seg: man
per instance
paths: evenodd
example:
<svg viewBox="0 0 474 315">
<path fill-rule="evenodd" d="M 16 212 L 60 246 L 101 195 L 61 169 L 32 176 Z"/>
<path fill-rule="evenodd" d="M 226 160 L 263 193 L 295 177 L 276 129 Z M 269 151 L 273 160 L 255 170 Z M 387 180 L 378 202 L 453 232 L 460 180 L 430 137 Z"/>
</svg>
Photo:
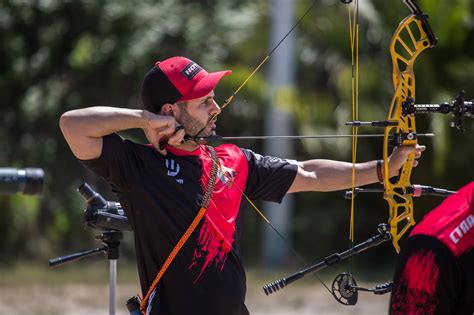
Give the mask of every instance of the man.
<svg viewBox="0 0 474 315">
<path fill-rule="evenodd" d="M 194 62 L 184 57 L 173 57 L 157 63 L 146 75 L 142 85 L 142 98 L 146 111 L 107 107 L 92 107 L 67 112 L 60 118 L 61 129 L 73 153 L 88 168 L 108 181 L 117 195 L 134 230 L 138 268 L 143 295 L 147 297 L 147 314 L 249 314 L 245 304 L 245 275 L 238 251 L 242 227 L 239 209 L 243 191 L 249 198 L 280 202 L 286 193 L 305 191 L 329 191 L 345 189 L 351 186 L 352 163 L 327 160 L 316 160 L 294 162 L 272 157 L 265 157 L 230 144 L 224 144 L 214 148 L 219 162 L 212 159 L 213 149 L 197 143 L 187 136 L 209 136 L 215 133 L 216 117 L 221 111 L 214 99 L 214 89 L 220 79 L 232 71 L 209 73 Z M 218 164 L 217 177 L 208 208 L 203 218 L 185 242 L 180 241 L 203 206 L 204 192 L 208 186 L 212 165 Z M 406 160 L 410 152 L 419 158 L 424 146 L 396 148 L 390 157 L 390 175 L 394 175 Z M 376 161 L 357 164 L 357 186 L 379 181 Z M 121 138 L 115 132 L 133 128 L 142 128 L 151 145 L 141 145 Z M 183 245 L 177 254 L 170 254 L 177 244 Z M 156 276 L 163 268 L 167 269 L 161 278 Z M 165 262 L 170 255 L 173 259 L 170 264 Z"/>
<path fill-rule="evenodd" d="M 443 201 L 442 204 L 433 210 L 414 228 L 406 242 L 402 247 L 397 264 L 394 280 L 393 292 L 391 297 L 390 310 L 391 315 L 400 314 L 408 315 L 415 314 L 474 315 L 474 181 Z"/>
</svg>

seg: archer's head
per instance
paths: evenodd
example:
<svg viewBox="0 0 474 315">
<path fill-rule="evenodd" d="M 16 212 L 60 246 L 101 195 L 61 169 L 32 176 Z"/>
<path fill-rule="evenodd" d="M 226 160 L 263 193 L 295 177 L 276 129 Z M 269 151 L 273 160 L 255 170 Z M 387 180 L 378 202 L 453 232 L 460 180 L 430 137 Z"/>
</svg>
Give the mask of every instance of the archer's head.
<svg viewBox="0 0 474 315">
<path fill-rule="evenodd" d="M 145 109 L 154 113 L 159 113 L 165 104 L 174 104 L 178 102 L 183 102 L 191 100 L 200 99 L 209 95 L 214 89 L 222 77 L 231 73 L 230 70 L 209 73 L 196 63 L 188 58 L 178 56 L 172 57 L 162 61 L 157 61 L 152 69 L 146 74 L 141 87 L 141 96 Z"/>
</svg>

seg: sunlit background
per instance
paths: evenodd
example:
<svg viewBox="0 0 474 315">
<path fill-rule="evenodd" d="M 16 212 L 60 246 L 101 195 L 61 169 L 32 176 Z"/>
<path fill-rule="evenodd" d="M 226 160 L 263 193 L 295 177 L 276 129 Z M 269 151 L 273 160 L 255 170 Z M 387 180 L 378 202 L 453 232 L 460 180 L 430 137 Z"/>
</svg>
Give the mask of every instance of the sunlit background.
<svg viewBox="0 0 474 315">
<path fill-rule="evenodd" d="M 110 106 L 142 108 L 139 92 L 142 78 L 155 62 L 178 54 L 191 58 L 210 71 L 231 69 L 233 74 L 223 79 L 215 91 L 218 103 L 227 99 L 273 48 L 272 30 L 279 22 L 272 18 L 277 1 L 254 0 L 68 1 L 0 1 L 0 167 L 40 167 L 45 171 L 44 188 L 41 195 L 4 194 L 0 196 L 0 314 L 106 314 L 108 306 L 108 262 L 102 254 L 51 270 L 47 259 L 99 246 L 95 236 L 101 232 L 84 226 L 83 213 L 87 203 L 75 190 L 85 180 L 108 199 L 115 200 L 107 184 L 87 171 L 72 155 L 58 128 L 59 117 L 64 111 L 89 106 Z M 271 130 L 268 112 L 276 106 L 288 118 L 290 135 L 328 134 L 349 134 L 352 130 L 344 124 L 351 119 L 351 59 L 348 7 L 337 0 L 320 0 L 291 34 L 239 93 L 219 117 L 218 134 L 226 136 L 265 135 Z M 304 258 L 305 263 L 296 258 L 284 241 L 272 245 L 286 250 L 274 262 L 271 258 L 272 249 L 262 240 L 267 228 L 265 223 L 247 203 L 243 202 L 246 224 L 241 251 L 248 270 L 249 310 L 255 314 L 365 314 L 386 312 L 388 297 L 361 296 L 357 309 L 342 308 L 314 278 L 267 298 L 259 288 L 265 283 L 317 262 L 329 254 L 348 248 L 350 203 L 339 192 L 297 194 L 291 202 L 290 217 L 281 226 L 288 241 Z M 439 40 L 437 47 L 424 51 L 415 64 L 417 103 L 450 102 L 464 89 L 467 99 L 474 99 L 474 4 L 468 0 L 418 0 Z M 384 120 L 393 93 L 392 68 L 388 48 L 393 31 L 409 11 L 402 1 L 359 0 L 359 92 L 360 120 Z M 435 138 L 419 140 L 428 147 L 413 175 L 413 182 L 455 190 L 474 179 L 474 122 L 466 117 L 464 134 L 451 127 L 449 115 L 423 115 L 416 118 L 419 133 L 435 132 Z M 351 144 L 349 139 L 308 140 L 278 142 L 290 148 L 291 156 L 284 157 L 299 160 L 318 158 L 351 161 Z M 390 281 L 396 256 L 390 243 L 355 257 L 352 266 L 360 282 Z M 381 194 L 368 194 L 356 198 L 355 241 L 362 241 L 376 233 L 377 224 L 388 220 L 388 207 Z M 125 232 L 118 269 L 119 285 L 118 314 L 125 314 L 124 301 L 139 291 L 132 236 Z M 290 48 L 292 53 L 288 85 L 276 89 L 272 61 Z M 382 140 L 359 139 L 358 162 L 382 158 Z M 417 221 L 442 200 L 436 196 L 414 200 Z M 293 25 L 312 3 L 308 0 L 281 0 L 293 3 Z M 272 147 L 260 140 L 241 140 L 235 144 L 262 153 Z M 325 270 L 321 275 L 329 284 L 338 273 L 349 268 L 346 262 L 339 267 Z M 144 142 L 142 131 L 123 132 L 125 137 Z M 379 133 L 383 130 L 361 129 L 360 133 Z M 276 92 L 286 100 L 279 103 Z"/>
</svg>

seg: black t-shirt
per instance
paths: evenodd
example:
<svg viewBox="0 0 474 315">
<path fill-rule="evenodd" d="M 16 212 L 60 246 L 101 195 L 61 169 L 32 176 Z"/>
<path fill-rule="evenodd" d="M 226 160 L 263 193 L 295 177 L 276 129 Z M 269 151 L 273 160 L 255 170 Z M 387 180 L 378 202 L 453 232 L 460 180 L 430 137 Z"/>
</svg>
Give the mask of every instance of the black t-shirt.
<svg viewBox="0 0 474 315">
<path fill-rule="evenodd" d="M 244 271 L 238 251 L 242 228 L 239 208 L 242 198 L 242 190 L 251 199 L 280 202 L 296 176 L 297 166 L 285 160 L 272 157 L 265 157 L 226 143 L 215 148 L 220 165 L 211 201 L 204 217 L 173 261 L 149 299 L 149 314 L 249 314 L 244 304 L 246 287 Z M 117 195 L 134 231 L 138 269 L 142 291 L 145 295 L 167 257 L 195 217 L 201 206 L 204 188 L 207 184 L 212 163 L 208 149 L 204 145 L 192 152 L 183 151 L 173 147 L 167 147 L 168 155 L 164 157 L 150 145 L 140 145 L 113 134 L 103 138 L 102 154 L 99 158 L 81 162 L 88 168 L 108 181 Z"/>
</svg>

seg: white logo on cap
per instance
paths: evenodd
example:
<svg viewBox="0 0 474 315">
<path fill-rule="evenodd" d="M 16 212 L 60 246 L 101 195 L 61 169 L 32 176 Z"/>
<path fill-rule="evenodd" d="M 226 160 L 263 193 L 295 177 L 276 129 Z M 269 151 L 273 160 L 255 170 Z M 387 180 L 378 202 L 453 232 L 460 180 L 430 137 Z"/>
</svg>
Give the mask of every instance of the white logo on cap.
<svg viewBox="0 0 474 315">
<path fill-rule="evenodd" d="M 195 75 L 200 71 L 202 70 L 202 66 L 201 68 L 197 63 L 193 62 L 190 62 L 181 72 L 188 80 L 192 80 Z"/>
</svg>

